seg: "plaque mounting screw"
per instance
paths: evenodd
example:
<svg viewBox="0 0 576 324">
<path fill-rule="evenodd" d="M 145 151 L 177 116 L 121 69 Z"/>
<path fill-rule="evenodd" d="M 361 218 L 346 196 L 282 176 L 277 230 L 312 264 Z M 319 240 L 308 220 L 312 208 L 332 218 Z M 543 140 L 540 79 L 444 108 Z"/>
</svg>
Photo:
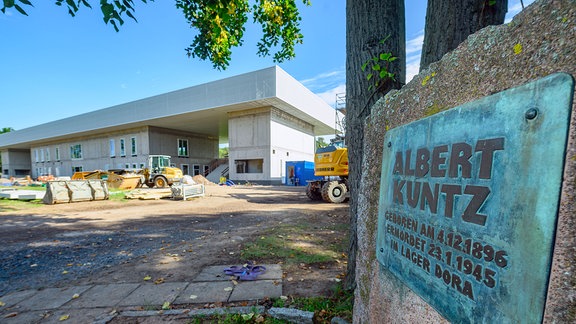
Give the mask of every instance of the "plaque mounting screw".
<svg viewBox="0 0 576 324">
<path fill-rule="evenodd" d="M 388 142 L 387 145 L 387 147 L 391 147 L 392 143 L 391 145 L 391 142 Z"/>
<path fill-rule="evenodd" d="M 532 120 L 536 118 L 538 114 L 538 109 L 536 108 L 529 108 L 525 113 L 525 118 L 528 120 Z"/>
<path fill-rule="evenodd" d="M 384 249 L 382 248 L 380 248 L 380 252 L 383 253 L 384 251 Z"/>
</svg>

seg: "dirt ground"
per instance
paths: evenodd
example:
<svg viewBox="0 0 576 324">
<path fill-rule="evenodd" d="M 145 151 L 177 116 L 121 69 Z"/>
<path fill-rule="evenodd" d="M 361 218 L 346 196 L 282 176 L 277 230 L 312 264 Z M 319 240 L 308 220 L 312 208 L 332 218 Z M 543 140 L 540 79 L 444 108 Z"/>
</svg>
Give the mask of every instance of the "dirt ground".
<svg viewBox="0 0 576 324">
<path fill-rule="evenodd" d="M 272 233 L 278 235 L 278 229 L 296 224 L 306 229 L 301 242 L 290 241 L 295 244 L 321 251 L 336 247 L 336 251 L 345 251 L 348 232 L 348 204 L 332 204 L 311 201 L 305 196 L 305 187 L 265 186 L 245 186 L 225 187 L 206 186 L 206 196 L 185 201 L 159 200 L 99 201 L 52 205 L 40 205 L 30 208 L 0 204 L 0 296 L 10 292 L 23 289 L 92 284 L 140 282 L 146 277 L 159 283 L 166 282 L 189 281 L 205 266 L 242 264 L 246 261 L 240 252 L 243 247 Z M 249 260 L 258 263 L 282 263 L 284 273 L 283 294 L 289 296 L 326 296 L 346 270 L 346 254 L 338 253 L 332 261 L 312 264 L 288 264 L 271 253 L 258 260 Z"/>
</svg>

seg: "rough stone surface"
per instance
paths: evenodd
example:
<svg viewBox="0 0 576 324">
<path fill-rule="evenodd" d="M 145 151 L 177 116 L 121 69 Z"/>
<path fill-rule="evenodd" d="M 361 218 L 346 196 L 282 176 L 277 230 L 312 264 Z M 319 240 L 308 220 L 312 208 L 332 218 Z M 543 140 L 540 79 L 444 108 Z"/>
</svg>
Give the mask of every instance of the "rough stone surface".
<svg viewBox="0 0 576 324">
<path fill-rule="evenodd" d="M 300 323 L 304 324 L 308 323 L 313 324 L 313 319 L 314 313 L 312 312 L 304 311 L 296 309 L 284 308 L 272 308 L 268 310 L 268 314 L 274 318 L 288 321 L 292 323 Z"/>
<path fill-rule="evenodd" d="M 520 85 L 556 72 L 566 72 L 576 77 L 576 0 L 540 0 L 526 8 L 509 23 L 501 26 L 488 27 L 471 36 L 455 50 L 445 55 L 442 60 L 429 66 L 399 91 L 392 92 L 373 106 L 370 118 L 366 121 L 363 174 L 359 192 L 358 229 L 359 242 L 357 264 L 354 318 L 354 323 L 383 323 L 404 322 L 437 323 L 447 322 L 440 314 L 409 289 L 380 267 L 375 255 L 382 148 L 385 131 L 506 89 Z M 574 189 L 576 182 L 576 124 L 573 104 L 555 246 L 544 319 L 545 323 L 576 321 L 576 213 Z"/>
</svg>

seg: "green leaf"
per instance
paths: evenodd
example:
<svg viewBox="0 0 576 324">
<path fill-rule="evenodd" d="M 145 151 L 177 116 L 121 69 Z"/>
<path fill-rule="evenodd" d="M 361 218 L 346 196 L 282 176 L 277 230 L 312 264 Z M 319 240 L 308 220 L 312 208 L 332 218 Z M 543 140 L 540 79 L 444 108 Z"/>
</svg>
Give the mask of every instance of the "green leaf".
<svg viewBox="0 0 576 324">
<path fill-rule="evenodd" d="M 366 62 L 362 65 L 361 70 L 364 72 L 369 62 L 368 61 Z"/>
<path fill-rule="evenodd" d="M 24 15 L 28 16 L 28 15 L 19 5 L 15 4 L 14 7 L 17 11 Z"/>
<path fill-rule="evenodd" d="M 133 19 L 133 20 L 137 22 L 137 20 L 130 11 L 126 11 L 126 15 Z"/>
<path fill-rule="evenodd" d="M 367 81 L 370 81 L 372 79 L 373 75 L 374 74 L 370 73 L 366 76 Z"/>
<path fill-rule="evenodd" d="M 87 7 L 88 8 L 92 8 L 90 4 L 85 0 L 82 0 L 83 5 Z"/>
<path fill-rule="evenodd" d="M 375 71 L 379 71 L 381 70 L 381 66 L 378 64 L 376 64 L 372 66 L 372 69 Z"/>
<path fill-rule="evenodd" d="M 390 59 L 391 55 L 391 53 L 381 53 L 380 56 L 380 60 L 387 61 Z"/>
<path fill-rule="evenodd" d="M 31 2 L 27 0 L 18 0 L 22 3 L 30 6 L 33 6 Z"/>
</svg>

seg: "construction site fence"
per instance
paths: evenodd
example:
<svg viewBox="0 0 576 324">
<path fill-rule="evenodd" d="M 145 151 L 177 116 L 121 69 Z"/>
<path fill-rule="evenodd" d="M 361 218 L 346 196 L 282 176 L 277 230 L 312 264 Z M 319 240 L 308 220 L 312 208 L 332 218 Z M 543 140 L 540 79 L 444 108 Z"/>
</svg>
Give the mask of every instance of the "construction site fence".
<svg viewBox="0 0 576 324">
<path fill-rule="evenodd" d="M 64 181 L 49 181 L 46 185 L 46 193 L 43 199 L 43 204 L 52 204 L 99 200 L 105 200 L 109 199 L 109 192 L 107 184 L 105 180 L 68 180 Z"/>
</svg>

